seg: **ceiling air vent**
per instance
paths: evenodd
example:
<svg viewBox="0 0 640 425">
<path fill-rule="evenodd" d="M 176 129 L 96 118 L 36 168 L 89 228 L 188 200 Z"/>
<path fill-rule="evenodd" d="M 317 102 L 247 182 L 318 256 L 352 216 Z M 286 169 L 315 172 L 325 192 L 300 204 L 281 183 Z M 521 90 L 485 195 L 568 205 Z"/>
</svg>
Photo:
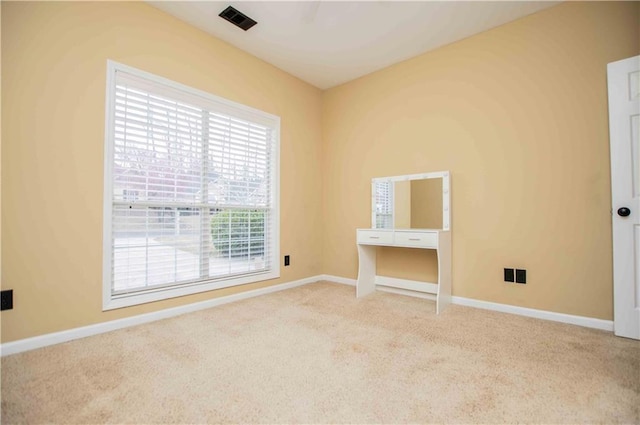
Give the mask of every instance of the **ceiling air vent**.
<svg viewBox="0 0 640 425">
<path fill-rule="evenodd" d="M 257 22 L 240 12 L 231 6 L 229 6 L 218 15 L 240 28 L 246 31 L 256 24 Z"/>
</svg>

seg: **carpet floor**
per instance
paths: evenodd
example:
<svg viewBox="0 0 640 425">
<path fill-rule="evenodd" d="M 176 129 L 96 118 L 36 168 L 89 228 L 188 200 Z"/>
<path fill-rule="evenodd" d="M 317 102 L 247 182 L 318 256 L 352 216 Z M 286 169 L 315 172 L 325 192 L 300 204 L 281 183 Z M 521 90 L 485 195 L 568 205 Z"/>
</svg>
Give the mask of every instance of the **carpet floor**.
<svg viewBox="0 0 640 425">
<path fill-rule="evenodd" d="M 458 423 L 640 423 L 640 343 L 602 331 L 453 305 L 436 317 L 432 301 L 379 292 L 358 300 L 353 287 L 320 282 L 181 316 L 1 358 L 1 423 Z"/>
</svg>

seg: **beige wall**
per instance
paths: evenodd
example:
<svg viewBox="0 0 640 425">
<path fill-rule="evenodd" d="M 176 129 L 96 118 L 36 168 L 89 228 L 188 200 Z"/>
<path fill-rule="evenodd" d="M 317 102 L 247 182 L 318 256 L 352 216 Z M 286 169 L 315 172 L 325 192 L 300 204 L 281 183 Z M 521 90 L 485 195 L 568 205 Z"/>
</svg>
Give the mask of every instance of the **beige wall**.
<svg viewBox="0 0 640 425">
<path fill-rule="evenodd" d="M 4 290 L 4 286 L 1 285 L 2 279 L 2 243 L 1 245 L 2 237 L 1 233 L 2 225 L 2 198 L 1 194 L 2 182 L 1 175 L 2 165 L 1 167 L 2 162 L 1 157 L 2 159 L 1 151 L 2 153 L 2 135 L 0 130 L 0 287 Z M 0 56 L 0 80 L 1 82 L 2 66 L 1 53 Z M 0 3 L 0 24 L 2 19 L 2 7 Z M 0 46 L 2 46 L 2 41 L 1 30 L 0 33 Z M 0 99 L 2 99 L 2 95 L 1 84 L 0 85 Z M 2 106 L 0 101 L 0 118 L 1 116 Z M 0 332 L 2 324 L 1 315 L 0 316 Z M 1 341 L 1 334 L 0 336 L 0 343 Z"/>
<path fill-rule="evenodd" d="M 321 91 L 144 3 L 106 3 L 94 2 L 18 3 L 2 2 L 2 231 L 2 287 L 14 289 L 14 310 L 2 312 L 2 338 L 4 342 L 152 311 L 319 274 L 321 270 L 321 168 L 318 159 L 321 154 Z M 291 254 L 291 266 L 281 269 L 281 279 L 107 312 L 101 312 L 102 228 L 102 211 L 105 80 L 107 59 L 112 59 L 265 111 L 281 117 L 281 254 Z"/>
<path fill-rule="evenodd" d="M 335 88 L 323 93 L 324 214 L 324 273 L 352 278 L 357 276 L 356 228 L 369 226 L 370 179 L 374 177 L 451 170 L 453 250 L 453 293 L 459 296 L 604 319 L 612 320 L 612 263 L 606 63 L 640 54 L 640 4 L 636 2 L 568 2 L 412 59 Z M 502 274 L 504 266 L 528 269 L 528 285 L 505 284 Z M 407 271 L 415 265 L 417 253 L 406 249 L 406 256 L 396 255 L 394 269 Z"/>
</svg>

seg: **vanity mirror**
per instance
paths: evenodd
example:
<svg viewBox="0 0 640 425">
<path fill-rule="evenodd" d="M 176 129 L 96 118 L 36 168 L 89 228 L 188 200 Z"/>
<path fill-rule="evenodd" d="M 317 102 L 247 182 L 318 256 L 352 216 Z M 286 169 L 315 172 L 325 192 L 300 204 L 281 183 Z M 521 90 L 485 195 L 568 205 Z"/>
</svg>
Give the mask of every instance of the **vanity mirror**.
<svg viewBox="0 0 640 425">
<path fill-rule="evenodd" d="M 449 171 L 377 178 L 372 179 L 372 229 L 429 229 L 450 230 L 450 190 Z"/>
</svg>

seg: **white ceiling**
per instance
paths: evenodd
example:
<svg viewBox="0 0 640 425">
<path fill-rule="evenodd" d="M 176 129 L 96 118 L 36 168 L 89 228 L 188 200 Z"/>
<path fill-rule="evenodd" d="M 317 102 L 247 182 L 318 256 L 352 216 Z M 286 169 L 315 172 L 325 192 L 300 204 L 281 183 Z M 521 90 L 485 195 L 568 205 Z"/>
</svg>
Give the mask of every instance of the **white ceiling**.
<svg viewBox="0 0 640 425">
<path fill-rule="evenodd" d="M 204 1 L 148 1 L 152 5 L 245 51 L 321 89 L 327 89 L 428 51 L 561 3 L 557 1 L 310 1 Z M 217 15 L 230 4 L 259 23 L 245 32 Z"/>
</svg>

